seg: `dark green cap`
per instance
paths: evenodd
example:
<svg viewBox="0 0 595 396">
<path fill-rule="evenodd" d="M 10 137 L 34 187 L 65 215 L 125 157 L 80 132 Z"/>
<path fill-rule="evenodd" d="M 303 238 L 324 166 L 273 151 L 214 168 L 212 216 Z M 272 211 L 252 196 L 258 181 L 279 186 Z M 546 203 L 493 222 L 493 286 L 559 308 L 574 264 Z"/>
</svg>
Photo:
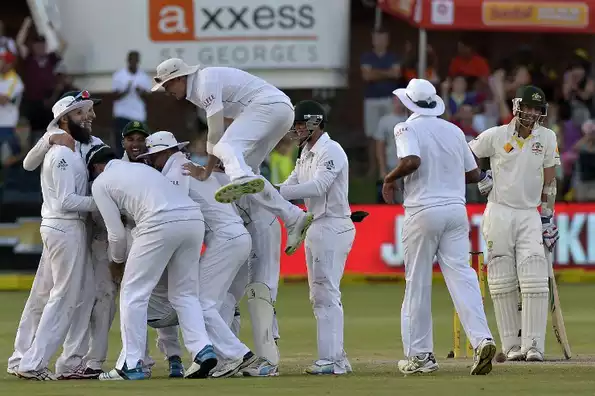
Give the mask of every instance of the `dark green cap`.
<svg viewBox="0 0 595 396">
<path fill-rule="evenodd" d="M 147 137 L 151 134 L 150 133 L 147 127 L 143 122 L 137 121 L 131 121 L 123 128 L 122 133 L 122 137 L 124 137 L 134 133 L 140 133 Z"/>
<path fill-rule="evenodd" d="M 534 108 L 547 108 L 547 101 L 543 90 L 535 86 L 529 85 L 520 87 L 517 91 L 516 97 L 521 99 L 520 104 L 528 106 Z"/>
</svg>

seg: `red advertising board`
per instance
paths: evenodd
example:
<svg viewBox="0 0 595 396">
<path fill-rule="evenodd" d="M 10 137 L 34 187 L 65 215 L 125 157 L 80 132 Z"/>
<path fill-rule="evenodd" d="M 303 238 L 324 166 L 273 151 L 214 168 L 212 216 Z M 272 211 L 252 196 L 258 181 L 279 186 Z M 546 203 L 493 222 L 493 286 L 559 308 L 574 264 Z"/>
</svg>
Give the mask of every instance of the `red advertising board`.
<svg viewBox="0 0 595 396">
<path fill-rule="evenodd" d="M 404 216 L 403 207 L 396 205 L 352 205 L 352 211 L 361 210 L 371 213 L 364 221 L 356 224 L 356 238 L 346 265 L 345 273 L 356 275 L 395 275 L 403 272 L 403 247 L 401 241 L 401 233 Z M 568 268 L 588 270 L 595 269 L 595 203 L 581 204 L 560 204 L 556 205 L 555 221 L 559 229 L 560 239 L 554 253 L 554 263 L 557 270 Z M 467 206 L 470 225 L 470 250 L 487 252 L 487 248 L 480 231 L 482 216 L 485 205 L 471 204 Z M 282 255 L 281 264 L 281 276 L 305 276 L 306 272 L 304 251 L 302 247 L 292 256 Z"/>
<path fill-rule="evenodd" d="M 594 15 L 595 11 L 595 0 L 589 0 L 378 0 L 379 7 L 388 13 L 405 20 L 417 27 L 433 30 L 510 31 L 569 33 L 593 33 L 595 29 Z"/>
</svg>

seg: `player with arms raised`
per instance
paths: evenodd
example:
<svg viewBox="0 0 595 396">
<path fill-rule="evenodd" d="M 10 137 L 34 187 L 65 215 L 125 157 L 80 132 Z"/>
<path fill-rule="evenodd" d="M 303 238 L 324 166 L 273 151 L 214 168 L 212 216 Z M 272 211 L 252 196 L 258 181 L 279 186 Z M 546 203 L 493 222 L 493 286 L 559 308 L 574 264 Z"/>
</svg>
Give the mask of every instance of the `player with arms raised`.
<svg viewBox="0 0 595 396">
<path fill-rule="evenodd" d="M 548 309 L 548 281 L 549 265 L 545 255 L 544 246 L 551 251 L 558 239 L 558 231 L 552 220 L 556 189 L 555 166 L 559 164 L 556 135 L 552 130 L 543 127 L 540 123 L 547 114 L 547 102 L 542 90 L 533 86 L 524 86 L 519 89 L 513 103 L 513 119 L 509 124 L 488 129 L 468 144 L 477 158 L 490 158 L 492 177 L 485 178 L 477 184 L 480 192 L 488 197 L 488 203 L 483 217 L 482 232 L 488 246 L 488 281 L 502 344 L 502 349 L 508 360 L 543 361 Z M 522 315 L 518 308 L 522 301 Z M 541 220 L 538 208 L 541 204 Z"/>
</svg>

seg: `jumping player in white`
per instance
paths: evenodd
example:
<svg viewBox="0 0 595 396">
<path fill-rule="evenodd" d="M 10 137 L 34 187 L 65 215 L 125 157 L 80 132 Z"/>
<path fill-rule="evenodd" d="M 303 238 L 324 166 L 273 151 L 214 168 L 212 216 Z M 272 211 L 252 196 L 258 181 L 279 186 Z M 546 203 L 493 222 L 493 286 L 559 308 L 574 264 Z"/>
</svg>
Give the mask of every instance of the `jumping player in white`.
<svg viewBox="0 0 595 396">
<path fill-rule="evenodd" d="M 184 98 L 197 106 L 206 110 L 208 127 L 207 148 L 209 155 L 208 165 L 202 171 L 201 179 L 205 180 L 210 176 L 219 159 L 223 162 L 225 170 L 232 182 L 217 191 L 216 198 L 219 202 L 230 203 L 247 194 L 252 194 L 261 206 L 281 218 L 287 228 L 287 245 L 285 250 L 286 254 L 293 254 L 306 237 L 306 233 L 313 219 L 312 214 L 305 213 L 298 207 L 283 199 L 271 184 L 259 174 L 260 165 L 293 124 L 293 107 L 289 98 L 277 88 L 261 79 L 239 69 L 224 67 L 209 67 L 189 66 L 180 59 L 173 58 L 163 62 L 158 66 L 153 90 L 164 89 L 179 100 Z M 225 130 L 225 119 L 234 119 L 230 126 Z M 251 213 L 256 217 L 258 213 Z"/>
</svg>

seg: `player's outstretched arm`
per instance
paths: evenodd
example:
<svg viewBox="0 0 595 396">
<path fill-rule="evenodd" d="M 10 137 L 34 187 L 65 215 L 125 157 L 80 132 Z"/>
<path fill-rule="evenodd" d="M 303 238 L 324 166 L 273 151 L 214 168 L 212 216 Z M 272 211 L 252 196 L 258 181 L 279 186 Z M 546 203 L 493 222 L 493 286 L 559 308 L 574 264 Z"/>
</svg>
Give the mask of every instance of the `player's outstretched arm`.
<svg viewBox="0 0 595 396">
<path fill-rule="evenodd" d="M 52 177 L 56 186 L 56 190 L 57 198 L 61 204 L 61 210 L 65 211 L 90 212 L 98 210 L 92 197 L 79 195 L 76 193 L 75 180 L 75 175 L 72 169 L 72 165 L 75 159 L 73 154 L 68 148 L 62 148 L 52 153 L 52 159 L 50 163 Z"/>
<path fill-rule="evenodd" d="M 93 183 L 92 190 L 92 195 L 102 216 L 107 229 L 109 246 L 109 256 L 110 260 L 118 264 L 125 263 L 127 256 L 127 235 L 125 227 L 121 220 L 119 209 L 108 192 L 106 186 L 101 180 L 97 180 Z"/>
<path fill-rule="evenodd" d="M 43 162 L 44 158 L 46 154 L 49 150 L 51 146 L 49 139 L 52 132 L 46 132 L 38 141 L 29 151 L 25 157 L 23 161 L 23 168 L 28 171 L 33 171 L 39 167 Z"/>
</svg>

